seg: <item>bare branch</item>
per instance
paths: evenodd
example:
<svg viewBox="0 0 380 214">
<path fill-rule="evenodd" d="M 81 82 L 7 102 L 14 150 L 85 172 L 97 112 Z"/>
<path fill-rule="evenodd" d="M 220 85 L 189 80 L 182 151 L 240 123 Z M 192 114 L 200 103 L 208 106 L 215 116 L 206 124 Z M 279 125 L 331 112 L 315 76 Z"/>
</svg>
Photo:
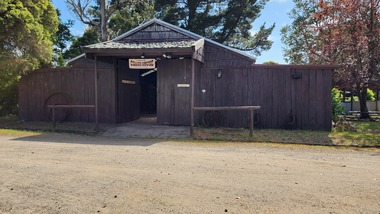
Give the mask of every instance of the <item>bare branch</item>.
<svg viewBox="0 0 380 214">
<path fill-rule="evenodd" d="M 95 26 L 99 25 L 99 22 L 95 21 L 94 20 L 88 13 L 88 11 L 92 1 L 90 0 L 84 0 L 82 3 L 82 0 L 76 0 L 78 1 L 72 0 L 66 0 L 66 4 L 67 3 L 69 8 L 72 10 L 79 20 L 83 23 L 91 26 Z"/>
</svg>

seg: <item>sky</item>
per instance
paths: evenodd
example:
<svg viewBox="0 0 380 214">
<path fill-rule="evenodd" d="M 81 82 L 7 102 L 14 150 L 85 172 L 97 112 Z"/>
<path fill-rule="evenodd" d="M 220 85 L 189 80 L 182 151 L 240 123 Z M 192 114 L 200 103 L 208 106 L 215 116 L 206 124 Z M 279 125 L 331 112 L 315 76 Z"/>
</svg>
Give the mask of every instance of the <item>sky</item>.
<svg viewBox="0 0 380 214">
<path fill-rule="evenodd" d="M 284 46 L 281 41 L 280 29 L 287 24 L 292 23 L 288 16 L 288 14 L 295 4 L 290 0 L 270 0 L 265 7 L 261 12 L 261 16 L 253 22 L 253 27 L 252 31 L 253 33 L 258 31 L 260 26 L 265 22 L 267 27 L 274 23 L 276 25 L 270 37 L 273 42 L 271 49 L 262 53 L 260 57 L 258 55 L 256 63 L 260 64 L 267 61 L 273 61 L 282 64 L 286 64 L 286 63 L 283 57 L 283 48 Z M 75 15 L 69 10 L 64 0 L 53 0 L 53 5 L 62 12 L 61 18 L 64 22 L 69 19 L 74 20 L 74 25 L 71 29 L 72 34 L 76 36 L 82 35 L 86 27 L 86 26 L 76 19 Z"/>
</svg>

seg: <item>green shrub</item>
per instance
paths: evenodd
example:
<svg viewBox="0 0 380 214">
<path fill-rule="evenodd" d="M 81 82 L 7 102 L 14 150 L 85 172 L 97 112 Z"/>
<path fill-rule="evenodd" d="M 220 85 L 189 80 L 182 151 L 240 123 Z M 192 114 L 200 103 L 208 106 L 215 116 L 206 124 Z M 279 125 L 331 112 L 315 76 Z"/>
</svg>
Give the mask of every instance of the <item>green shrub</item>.
<svg viewBox="0 0 380 214">
<path fill-rule="evenodd" d="M 371 89 L 367 89 L 367 101 L 375 101 L 375 94 Z"/>
<path fill-rule="evenodd" d="M 9 72 L 4 71 L 0 72 L 0 117 L 12 114 L 17 116 L 18 108 L 18 86 L 19 76 L 14 74 L 10 72 Z"/>
<path fill-rule="evenodd" d="M 332 109 L 333 121 L 335 121 L 335 122 L 339 120 L 339 115 L 343 114 L 344 107 L 343 106 L 341 103 L 341 95 L 339 90 L 335 88 L 333 88 L 331 92 L 332 98 Z"/>
</svg>

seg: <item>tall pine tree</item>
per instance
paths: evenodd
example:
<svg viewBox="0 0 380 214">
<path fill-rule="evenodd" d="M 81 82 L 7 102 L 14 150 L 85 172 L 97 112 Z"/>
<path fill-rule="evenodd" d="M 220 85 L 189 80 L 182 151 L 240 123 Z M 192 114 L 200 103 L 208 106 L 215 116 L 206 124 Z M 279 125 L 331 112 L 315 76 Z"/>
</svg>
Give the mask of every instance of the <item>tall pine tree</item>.
<svg viewBox="0 0 380 214">
<path fill-rule="evenodd" d="M 251 34 L 252 26 L 253 22 L 259 17 L 261 11 L 269 0 L 242 0 L 238 1 L 226 0 L 169 0 L 157 0 L 155 3 L 155 8 L 160 19 L 211 39 L 224 44 L 241 50 L 250 51 L 255 55 L 260 55 L 262 51 L 269 50 L 273 42 L 268 39 L 275 26 L 274 24 L 268 27 L 264 24 L 260 26 L 260 30 L 255 34 Z"/>
</svg>

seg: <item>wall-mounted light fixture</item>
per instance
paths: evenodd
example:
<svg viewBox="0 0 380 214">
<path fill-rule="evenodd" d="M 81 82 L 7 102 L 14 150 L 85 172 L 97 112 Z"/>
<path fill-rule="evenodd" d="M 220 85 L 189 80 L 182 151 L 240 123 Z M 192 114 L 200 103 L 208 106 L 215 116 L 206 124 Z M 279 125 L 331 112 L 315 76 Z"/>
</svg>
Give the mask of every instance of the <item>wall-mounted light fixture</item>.
<svg viewBox="0 0 380 214">
<path fill-rule="evenodd" d="M 302 77 L 302 73 L 300 72 L 296 72 L 292 74 L 292 78 L 295 79 L 301 79 Z"/>
<path fill-rule="evenodd" d="M 145 57 L 144 53 L 142 53 L 141 58 L 144 59 Z"/>
<path fill-rule="evenodd" d="M 219 80 L 222 76 L 222 70 L 218 70 L 217 73 L 217 77 Z"/>
<path fill-rule="evenodd" d="M 171 59 L 172 57 L 171 53 L 164 53 L 163 56 L 164 58 Z"/>
</svg>

